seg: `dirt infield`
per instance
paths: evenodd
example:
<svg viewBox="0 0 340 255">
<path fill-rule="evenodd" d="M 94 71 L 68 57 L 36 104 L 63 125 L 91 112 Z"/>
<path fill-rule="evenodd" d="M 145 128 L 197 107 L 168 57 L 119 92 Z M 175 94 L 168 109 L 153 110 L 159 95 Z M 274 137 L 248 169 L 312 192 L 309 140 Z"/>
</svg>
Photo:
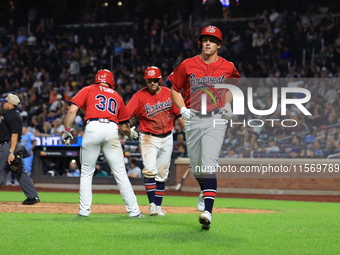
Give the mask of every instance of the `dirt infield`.
<svg viewBox="0 0 340 255">
<path fill-rule="evenodd" d="M 77 214 L 79 206 L 78 204 L 52 203 L 40 203 L 30 206 L 18 204 L 17 202 L 0 202 L 0 212 L 10 212 L 33 213 L 52 213 L 73 214 Z M 92 213 L 107 214 L 127 214 L 125 206 L 121 205 L 103 205 L 93 204 L 91 209 Z M 232 213 L 236 214 L 247 213 L 253 214 L 258 213 L 274 213 L 275 211 L 264 210 L 244 209 L 215 208 L 214 209 L 214 213 Z M 166 206 L 162 208 L 166 213 L 173 214 L 196 213 L 200 212 L 196 208 L 190 207 L 172 207 Z M 143 214 L 149 213 L 147 207 L 141 206 L 141 210 Z"/>
</svg>

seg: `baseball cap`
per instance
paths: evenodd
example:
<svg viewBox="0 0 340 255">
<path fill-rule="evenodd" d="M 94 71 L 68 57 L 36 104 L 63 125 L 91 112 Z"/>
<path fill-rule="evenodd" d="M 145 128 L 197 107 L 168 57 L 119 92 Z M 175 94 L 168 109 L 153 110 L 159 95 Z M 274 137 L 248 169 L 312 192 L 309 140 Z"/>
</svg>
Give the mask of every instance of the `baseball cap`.
<svg viewBox="0 0 340 255">
<path fill-rule="evenodd" d="M 290 154 L 292 152 L 299 153 L 299 149 L 297 147 L 293 147 L 289 152 Z"/>
<path fill-rule="evenodd" d="M 16 106 L 20 104 L 20 100 L 19 97 L 13 94 L 8 94 L 6 98 L 1 99 L 1 101 L 7 102 L 11 103 Z"/>
</svg>

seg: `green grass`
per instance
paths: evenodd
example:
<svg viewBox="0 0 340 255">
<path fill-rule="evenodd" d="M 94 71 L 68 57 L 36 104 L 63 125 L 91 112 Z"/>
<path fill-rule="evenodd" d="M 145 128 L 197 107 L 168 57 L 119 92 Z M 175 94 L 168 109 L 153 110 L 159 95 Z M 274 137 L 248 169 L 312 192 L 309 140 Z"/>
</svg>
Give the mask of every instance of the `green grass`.
<svg viewBox="0 0 340 255">
<path fill-rule="evenodd" d="M 213 223 L 210 231 L 201 231 L 197 218 L 199 214 L 168 214 L 164 217 L 147 217 L 143 219 L 131 219 L 125 214 L 92 214 L 87 218 L 80 217 L 70 214 L 50 214 L 0 213 L 0 234 L 2 238 L 0 249 L 0 255 L 31 254 L 143 254 L 151 255 L 156 254 L 196 254 L 200 255 L 213 254 L 339 254 L 340 248 L 340 205 L 336 203 L 325 203 L 245 199 L 235 199 L 217 198 L 214 207 L 230 208 L 271 209 L 279 212 L 268 214 L 213 214 Z M 42 202 L 55 202 L 78 203 L 78 193 L 47 193 L 39 192 Z M 195 206 L 197 201 L 196 197 L 166 197 L 163 205 L 172 206 Z M 104 194 L 94 194 L 93 202 L 100 204 L 123 204 L 120 195 Z M 11 201 L 20 202 L 25 199 L 23 192 L 0 192 L 0 201 Z M 139 205 L 143 206 L 147 204 L 146 196 L 138 196 Z"/>
</svg>

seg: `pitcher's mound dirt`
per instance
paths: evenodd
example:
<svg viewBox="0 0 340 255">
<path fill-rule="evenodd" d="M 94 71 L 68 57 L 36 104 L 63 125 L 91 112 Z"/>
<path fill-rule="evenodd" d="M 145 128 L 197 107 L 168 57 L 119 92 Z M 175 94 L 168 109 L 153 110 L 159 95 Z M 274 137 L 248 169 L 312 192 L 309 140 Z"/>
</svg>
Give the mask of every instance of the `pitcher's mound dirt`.
<svg viewBox="0 0 340 255">
<path fill-rule="evenodd" d="M 34 213 L 53 213 L 74 214 L 78 214 L 79 204 L 52 203 L 39 203 L 31 206 L 27 205 L 23 205 L 18 202 L 0 202 L 0 212 L 11 212 Z M 92 213 L 109 214 L 127 214 L 125 206 L 121 205 L 102 205 L 94 204 L 91 209 Z M 274 213 L 275 211 L 266 210 L 244 209 L 220 208 L 214 208 L 213 213 Z M 171 214 L 198 213 L 200 212 L 196 208 L 192 207 L 172 207 L 164 206 L 163 208 L 166 213 Z M 148 212 L 147 206 L 140 206 L 142 213 L 146 215 Z"/>
</svg>

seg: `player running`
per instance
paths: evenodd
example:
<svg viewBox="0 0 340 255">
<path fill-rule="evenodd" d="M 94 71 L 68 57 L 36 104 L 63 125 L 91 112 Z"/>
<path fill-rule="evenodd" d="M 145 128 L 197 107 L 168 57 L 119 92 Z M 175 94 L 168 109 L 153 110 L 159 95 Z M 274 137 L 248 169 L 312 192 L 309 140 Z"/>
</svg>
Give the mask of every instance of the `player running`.
<svg viewBox="0 0 340 255">
<path fill-rule="evenodd" d="M 225 89 L 215 89 L 213 84 L 238 84 L 240 76 L 233 63 L 232 63 L 217 55 L 222 43 L 222 33 L 216 26 L 207 26 L 202 29 L 198 39 L 198 45 L 201 50 L 201 54 L 191 58 L 186 59 L 170 74 L 168 78 L 172 84 L 171 93 L 174 102 L 179 109 L 185 122 L 187 145 L 190 160 L 191 170 L 200 186 L 202 195 L 199 198 L 199 202 L 204 197 L 204 207 L 199 209 L 205 210 L 199 217 L 202 229 L 209 229 L 212 219 L 212 212 L 217 186 L 217 182 L 215 168 L 218 164 L 219 155 L 223 142 L 227 125 L 213 125 L 213 119 L 222 119 L 230 120 L 233 115 L 231 107 L 232 95 L 230 91 Z M 201 102 L 202 94 L 208 98 L 207 103 L 207 114 L 201 114 Z M 185 96 L 185 102 L 180 92 L 184 88 Z"/>
<path fill-rule="evenodd" d="M 123 153 L 118 134 L 118 126 L 122 133 L 131 139 L 135 139 L 139 136 L 134 130 L 130 130 L 129 122 L 130 116 L 127 111 L 124 103 L 122 99 L 114 89 L 115 85 L 113 74 L 108 70 L 104 69 L 97 72 L 95 79 L 94 84 L 83 88 L 70 100 L 70 106 L 64 121 L 65 131 L 62 138 L 65 143 L 70 139 L 73 139 L 70 130 L 72 126 L 78 110 L 85 109 L 85 121 L 86 125 L 84 137 L 80 152 L 81 160 L 80 195 L 80 203 L 79 216 L 89 216 L 91 211 L 92 197 L 92 181 L 97 159 L 101 150 L 102 150 L 110 166 L 113 175 L 116 181 L 130 217 L 144 218 L 140 211 L 137 200 L 126 172 Z"/>
<path fill-rule="evenodd" d="M 140 143 L 144 167 L 143 171 L 146 190 L 150 205 L 149 208 L 149 216 L 159 215 L 164 216 L 161 206 L 165 188 L 165 183 L 168 177 L 171 158 L 173 147 L 173 138 L 172 131 L 176 117 L 184 129 L 184 121 L 181 117 L 179 109 L 173 104 L 169 89 L 160 85 L 162 84 L 162 75 L 160 69 L 154 66 L 146 68 L 144 76 L 147 86 L 136 93 L 127 104 L 127 109 L 131 116 L 138 116 L 141 131 L 140 138 Z"/>
</svg>

